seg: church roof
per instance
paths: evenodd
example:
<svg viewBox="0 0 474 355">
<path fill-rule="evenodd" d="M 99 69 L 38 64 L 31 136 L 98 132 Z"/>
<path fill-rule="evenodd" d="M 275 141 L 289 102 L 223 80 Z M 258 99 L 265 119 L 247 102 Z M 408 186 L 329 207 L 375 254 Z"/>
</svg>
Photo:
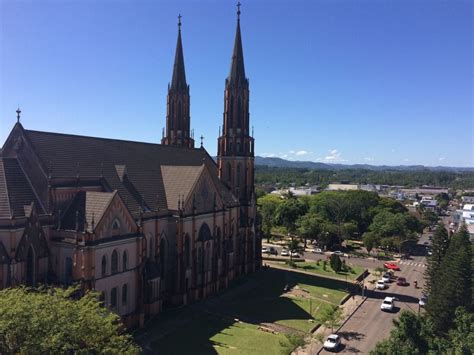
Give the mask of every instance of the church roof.
<svg viewBox="0 0 474 355">
<path fill-rule="evenodd" d="M 25 217 L 27 214 L 32 202 L 34 202 L 39 211 L 44 212 L 29 182 L 16 158 L 4 158 L 0 157 L 0 218 L 4 218 L 8 219 Z"/>
<path fill-rule="evenodd" d="M 176 171 L 197 171 L 204 165 L 209 171 L 213 183 L 226 205 L 234 205 L 238 202 L 227 187 L 221 182 L 217 175 L 217 166 L 204 149 L 193 148 L 193 149 L 138 142 L 26 130 L 19 124 L 12 132 L 11 136 L 3 148 L 16 140 L 15 135 L 23 134 L 27 144 L 38 158 L 42 170 L 50 175 L 53 187 L 55 183 L 66 182 L 64 186 L 79 185 L 83 182 L 92 182 L 110 192 L 116 190 L 127 207 L 135 215 L 141 210 L 147 211 L 173 209 L 177 208 L 177 198 L 171 197 L 176 195 L 181 188 L 187 189 L 193 174 L 181 174 Z M 14 184 L 17 189 L 15 193 L 16 207 L 23 206 L 19 200 L 24 199 L 28 204 L 32 201 L 37 202 L 35 195 L 17 160 L 11 163 L 17 169 L 9 170 L 9 174 L 22 174 Z M 8 215 L 9 211 L 3 192 L 1 194 L 0 209 L 4 215 Z M 166 166 L 183 167 L 183 169 L 161 169 Z M 20 150 L 18 156 L 31 153 Z M 38 196 L 45 196 L 44 191 L 38 191 Z M 166 185 L 163 179 L 163 170 L 166 176 Z M 0 193 L 2 188 L 2 180 L 0 176 Z M 3 161 L 10 160 L 3 157 Z"/>
<path fill-rule="evenodd" d="M 182 201 L 186 201 L 198 179 L 205 167 L 204 164 L 200 166 L 162 166 L 161 170 L 166 193 L 166 197 L 168 202 L 168 207 L 173 210 L 178 210 L 178 198 Z"/>
<path fill-rule="evenodd" d="M 76 195 L 70 206 L 62 217 L 62 228 L 72 230 L 76 230 L 76 226 L 81 231 L 88 231 L 92 232 L 99 223 L 108 207 L 117 193 L 118 192 L 107 192 L 79 191 Z"/>
</svg>

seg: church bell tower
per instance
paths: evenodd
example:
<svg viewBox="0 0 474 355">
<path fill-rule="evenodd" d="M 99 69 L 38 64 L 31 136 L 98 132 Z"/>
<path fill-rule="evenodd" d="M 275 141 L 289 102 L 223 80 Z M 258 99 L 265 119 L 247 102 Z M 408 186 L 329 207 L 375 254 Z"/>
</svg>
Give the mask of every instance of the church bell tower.
<svg viewBox="0 0 474 355">
<path fill-rule="evenodd" d="M 233 52 L 229 76 L 227 78 L 225 82 L 223 123 L 222 132 L 219 132 L 217 161 L 220 179 L 231 188 L 233 193 L 239 200 L 242 206 L 249 206 L 251 202 L 254 191 L 254 138 L 250 135 L 249 126 L 249 82 L 245 75 L 243 52 L 240 25 L 240 4 L 239 2 L 237 14 L 237 25 Z"/>
<path fill-rule="evenodd" d="M 171 84 L 168 85 L 167 105 L 166 128 L 166 134 L 164 131 L 161 143 L 164 145 L 170 145 L 190 148 L 194 148 L 194 141 L 190 131 L 190 104 L 189 85 L 187 85 L 186 80 L 181 34 L 181 14 L 178 17 L 178 35 L 172 80 Z"/>
</svg>

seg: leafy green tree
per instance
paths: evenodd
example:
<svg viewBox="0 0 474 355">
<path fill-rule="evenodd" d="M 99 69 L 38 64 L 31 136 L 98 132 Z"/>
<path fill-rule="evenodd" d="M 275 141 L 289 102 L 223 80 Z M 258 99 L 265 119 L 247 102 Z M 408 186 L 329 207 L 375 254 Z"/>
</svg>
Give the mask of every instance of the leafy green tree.
<svg viewBox="0 0 474 355">
<path fill-rule="evenodd" d="M 435 197 L 438 203 L 438 206 L 443 209 L 446 209 L 447 205 L 448 206 L 450 199 L 449 194 L 442 192 L 444 193 L 437 194 Z"/>
<path fill-rule="evenodd" d="M 334 332 L 334 328 L 338 327 L 343 319 L 343 309 L 340 307 L 333 307 L 325 309 L 321 312 L 320 318 L 321 322 L 328 328 L 332 328 L 331 329 L 332 334 Z"/>
<path fill-rule="evenodd" d="M 370 254 L 371 251 L 379 245 L 380 239 L 374 233 L 370 232 L 366 232 L 363 237 L 363 241 L 364 245 L 367 250 L 368 253 Z"/>
<path fill-rule="evenodd" d="M 342 267 L 342 262 L 339 256 L 335 254 L 332 254 L 330 257 L 330 265 L 333 270 L 337 273 L 338 273 L 341 271 Z"/>
<path fill-rule="evenodd" d="M 290 252 L 290 260 L 291 262 L 293 258 L 292 253 L 301 251 L 300 250 L 299 241 L 296 239 L 292 237 L 290 237 L 292 238 L 288 241 L 287 246 Z"/>
<path fill-rule="evenodd" d="M 285 227 L 289 233 L 294 233 L 296 226 L 296 222 L 298 218 L 306 213 L 306 209 L 305 205 L 296 198 L 288 198 L 278 205 L 275 212 L 275 219 L 278 224 Z"/>
<path fill-rule="evenodd" d="M 306 248 L 307 243 L 307 239 L 311 239 L 313 240 L 317 240 L 322 231 L 322 226 L 324 222 L 321 217 L 315 214 L 307 213 L 299 218 L 296 223 L 298 235 L 304 239 L 304 247 Z"/>
<path fill-rule="evenodd" d="M 452 348 L 455 354 L 466 354 L 466 355 L 474 353 L 474 315 L 472 312 L 468 312 L 464 307 L 458 307 L 455 312 L 454 328 L 450 330 L 449 335 L 451 340 Z"/>
<path fill-rule="evenodd" d="M 449 244 L 449 237 L 448 232 L 443 223 L 439 223 L 436 228 L 433 234 L 432 243 L 432 255 L 427 257 L 427 267 L 425 271 L 425 293 L 430 295 L 431 291 L 431 286 L 432 280 L 436 279 L 440 271 L 441 263 L 447 251 Z"/>
<path fill-rule="evenodd" d="M 281 198 L 276 195 L 268 194 L 258 199 L 257 203 L 259 212 L 261 216 L 261 226 L 262 232 L 264 237 L 267 238 L 268 243 L 271 236 L 271 232 L 273 227 L 275 223 L 275 213 L 279 204 L 283 203 L 282 202 Z"/>
<path fill-rule="evenodd" d="M 409 311 L 403 311 L 398 319 L 393 320 L 394 326 L 390 334 L 390 338 L 377 344 L 376 348 L 369 354 L 373 355 L 382 355 L 391 354 L 395 355 L 422 354 L 426 354 L 429 348 L 428 338 L 430 334 L 430 328 L 424 319 Z"/>
<path fill-rule="evenodd" d="M 427 312 L 433 320 L 436 330 L 443 335 L 451 326 L 454 318 L 454 313 L 457 307 L 463 307 L 470 309 L 472 302 L 472 248 L 466 226 L 464 224 L 459 231 L 451 239 L 446 254 L 442 260 L 436 277 L 430 279 L 431 285 L 431 291 L 427 305 Z"/>
<path fill-rule="evenodd" d="M 430 226 L 434 225 L 438 222 L 439 218 L 437 214 L 433 211 L 429 209 L 425 209 L 422 214 L 422 218 L 428 226 Z"/>
<path fill-rule="evenodd" d="M 131 336 L 123 332 L 119 316 L 103 307 L 98 300 L 99 293 L 89 292 L 78 298 L 79 288 L 69 288 L 65 290 L 60 288 L 29 289 L 25 287 L 19 287 L 0 290 L 0 353 L 48 354 L 83 353 L 119 353 L 140 354 L 140 348 L 134 344 Z"/>
</svg>

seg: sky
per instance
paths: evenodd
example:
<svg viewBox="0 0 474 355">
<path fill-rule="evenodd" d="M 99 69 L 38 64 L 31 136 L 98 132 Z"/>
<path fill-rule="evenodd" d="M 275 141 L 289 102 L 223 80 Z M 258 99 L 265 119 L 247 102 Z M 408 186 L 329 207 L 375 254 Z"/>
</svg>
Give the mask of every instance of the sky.
<svg viewBox="0 0 474 355">
<path fill-rule="evenodd" d="M 409 0 L 241 0 L 241 23 L 246 73 L 250 83 L 250 122 L 254 127 L 256 155 L 333 163 L 387 165 L 474 166 L 473 67 L 473 1 Z M 177 15 L 182 14 L 182 34 L 186 71 L 191 97 L 191 125 L 197 137 L 204 135 L 204 145 L 211 155 L 216 155 L 218 130 L 222 122 L 224 83 L 229 71 L 236 25 L 236 2 L 228 0 L 147 1 L 139 0 L 53 0 L 0 0 L 0 145 L 2 145 L 16 121 L 17 105 L 22 109 L 21 124 L 28 129 L 159 143 L 165 121 L 167 85 L 171 80 L 177 33 Z"/>
</svg>

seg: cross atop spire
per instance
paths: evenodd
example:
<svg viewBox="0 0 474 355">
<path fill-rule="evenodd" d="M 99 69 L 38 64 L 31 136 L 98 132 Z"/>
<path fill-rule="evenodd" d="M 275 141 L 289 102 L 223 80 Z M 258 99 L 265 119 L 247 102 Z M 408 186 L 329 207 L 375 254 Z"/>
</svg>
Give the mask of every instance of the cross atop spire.
<svg viewBox="0 0 474 355">
<path fill-rule="evenodd" d="M 178 25 L 180 31 L 181 25 L 181 19 L 182 17 L 179 13 L 178 18 Z"/>
<path fill-rule="evenodd" d="M 19 124 L 20 120 L 20 115 L 22 111 L 21 111 L 19 107 L 18 107 L 16 111 L 17 115 L 17 121 Z"/>
<path fill-rule="evenodd" d="M 201 149 L 203 147 L 203 143 L 204 137 L 203 135 L 200 136 L 201 144 Z"/>
<path fill-rule="evenodd" d="M 240 1 L 239 1 L 236 6 L 237 6 L 237 10 L 238 8 L 237 12 L 238 20 L 240 20 L 240 15 L 241 13 L 240 8 L 241 4 Z"/>
</svg>

